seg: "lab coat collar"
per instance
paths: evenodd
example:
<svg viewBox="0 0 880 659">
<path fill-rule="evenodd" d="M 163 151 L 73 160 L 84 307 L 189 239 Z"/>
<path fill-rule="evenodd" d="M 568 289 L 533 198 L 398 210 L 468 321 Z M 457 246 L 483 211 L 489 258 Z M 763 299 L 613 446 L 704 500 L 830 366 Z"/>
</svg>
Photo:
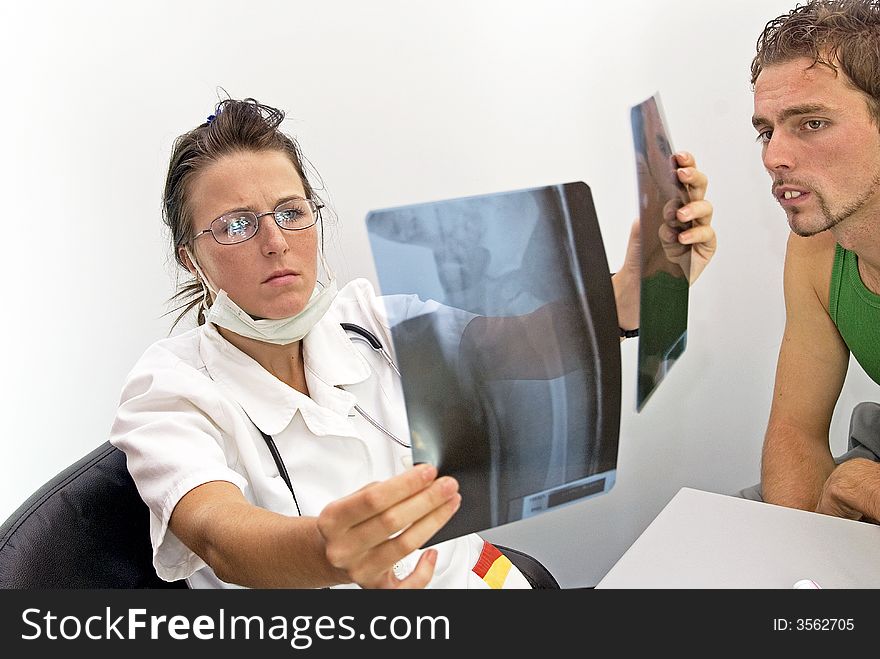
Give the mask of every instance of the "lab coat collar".
<svg viewBox="0 0 880 659">
<path fill-rule="evenodd" d="M 311 398 L 293 389 L 266 370 L 257 362 L 224 339 L 213 324 L 207 323 L 202 326 L 201 355 L 211 378 L 224 387 L 241 406 L 252 421 L 261 431 L 273 436 L 283 432 L 299 409 L 311 431 L 318 435 L 351 433 L 351 426 L 348 417 L 356 402 L 355 396 L 338 387 L 364 381 L 370 376 L 370 368 L 365 359 L 354 347 L 340 326 L 338 317 L 332 307 L 303 340 L 303 355 Z"/>
<path fill-rule="evenodd" d="M 370 375 L 371 369 L 365 358 L 354 346 L 340 324 L 346 320 L 341 318 L 335 308 L 331 307 L 328 311 L 303 340 L 303 354 L 306 371 L 328 386 L 335 387 L 355 384 L 365 381 Z"/>
</svg>

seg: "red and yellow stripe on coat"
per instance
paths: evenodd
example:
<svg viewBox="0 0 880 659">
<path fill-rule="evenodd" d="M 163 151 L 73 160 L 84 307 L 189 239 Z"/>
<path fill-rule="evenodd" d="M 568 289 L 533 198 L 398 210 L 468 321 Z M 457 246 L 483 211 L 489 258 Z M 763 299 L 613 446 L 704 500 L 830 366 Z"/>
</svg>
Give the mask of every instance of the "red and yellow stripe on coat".
<svg viewBox="0 0 880 659">
<path fill-rule="evenodd" d="M 484 540 L 483 547 L 480 556 L 472 569 L 474 573 L 481 578 L 493 589 L 501 589 L 512 566 L 511 561 L 492 544 Z"/>
</svg>

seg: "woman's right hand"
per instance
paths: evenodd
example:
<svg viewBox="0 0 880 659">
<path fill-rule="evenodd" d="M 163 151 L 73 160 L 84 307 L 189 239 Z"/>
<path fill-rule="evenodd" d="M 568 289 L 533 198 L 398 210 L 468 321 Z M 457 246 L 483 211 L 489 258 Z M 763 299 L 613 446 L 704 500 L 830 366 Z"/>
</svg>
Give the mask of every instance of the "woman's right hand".
<svg viewBox="0 0 880 659">
<path fill-rule="evenodd" d="M 437 469 L 424 463 L 385 481 L 371 483 L 353 493 L 326 506 L 318 517 L 317 526 L 325 544 L 325 555 L 329 563 L 341 573 L 344 581 L 353 582 L 364 588 L 424 588 L 432 578 L 437 556 L 436 549 L 426 550 L 420 557 L 415 569 L 401 580 L 393 572 L 394 564 L 423 545 L 445 524 L 459 508 L 461 500 L 456 479 L 446 476 L 437 478 Z"/>
</svg>

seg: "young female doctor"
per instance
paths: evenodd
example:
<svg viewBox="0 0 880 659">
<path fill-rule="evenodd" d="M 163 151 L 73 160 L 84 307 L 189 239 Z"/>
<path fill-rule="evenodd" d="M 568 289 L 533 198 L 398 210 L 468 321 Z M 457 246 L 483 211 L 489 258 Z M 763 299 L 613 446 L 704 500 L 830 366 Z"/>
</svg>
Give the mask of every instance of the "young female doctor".
<svg viewBox="0 0 880 659">
<path fill-rule="evenodd" d="M 110 440 L 126 453 L 128 467 L 150 512 L 154 567 L 163 580 L 186 579 L 191 587 L 270 587 L 311 588 L 343 585 L 370 588 L 412 588 L 529 587 L 523 575 L 507 561 L 491 574 L 479 568 L 498 557 L 493 547 L 474 534 L 420 549 L 460 508 L 458 483 L 427 464 L 412 466 L 403 400 L 391 361 L 366 358 L 340 323 L 353 323 L 368 331 L 359 334 L 387 346 L 392 342 L 384 304 L 366 280 L 357 279 L 338 289 L 324 262 L 320 241 L 321 203 L 307 179 L 297 143 L 278 129 L 284 113 L 248 99 L 223 101 L 208 121 L 176 139 L 166 180 L 163 211 L 178 262 L 195 277 L 178 292 L 185 313 L 197 306 L 199 327 L 151 345 L 127 376 Z M 716 250 L 711 205 L 704 197 L 707 181 L 689 154 L 680 154 L 679 178 L 690 187 L 692 201 L 678 212 L 695 223 L 680 239 L 692 245 L 695 276 Z M 638 222 L 634 223 L 624 267 L 612 278 L 622 330 L 638 327 Z M 404 318 L 434 312 L 451 334 L 461 334 L 468 319 L 435 304 L 407 298 L 396 302 Z"/>
</svg>

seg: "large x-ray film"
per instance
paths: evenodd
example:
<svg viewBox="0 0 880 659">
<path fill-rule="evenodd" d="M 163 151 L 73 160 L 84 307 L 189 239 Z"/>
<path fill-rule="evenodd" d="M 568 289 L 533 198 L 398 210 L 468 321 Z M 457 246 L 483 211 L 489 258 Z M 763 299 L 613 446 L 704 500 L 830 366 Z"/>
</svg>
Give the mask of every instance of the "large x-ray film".
<svg viewBox="0 0 880 659">
<path fill-rule="evenodd" d="M 380 286 L 388 311 L 395 358 L 401 374 L 414 463 L 429 462 L 458 479 L 463 503 L 454 517 L 428 544 L 527 518 L 610 490 L 616 474 L 620 413 L 620 357 L 615 305 L 607 261 L 589 187 L 579 182 L 371 211 L 366 221 Z"/>
<path fill-rule="evenodd" d="M 678 235 L 692 225 L 676 219 L 676 211 L 689 201 L 687 189 L 679 181 L 676 174 L 677 165 L 666 129 L 658 93 L 630 110 L 638 181 L 641 253 L 640 319 L 636 405 L 639 412 L 686 348 L 691 252 L 691 246 L 678 243 Z"/>
</svg>

